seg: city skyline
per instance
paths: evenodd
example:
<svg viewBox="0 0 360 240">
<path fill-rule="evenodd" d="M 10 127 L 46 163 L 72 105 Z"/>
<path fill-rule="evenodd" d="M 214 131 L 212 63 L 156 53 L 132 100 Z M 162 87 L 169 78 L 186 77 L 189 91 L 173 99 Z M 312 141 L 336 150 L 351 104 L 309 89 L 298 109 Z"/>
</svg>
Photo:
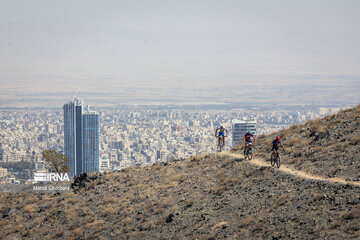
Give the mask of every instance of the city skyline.
<svg viewBox="0 0 360 240">
<path fill-rule="evenodd" d="M 237 109 L 213 108 L 216 106 L 187 106 L 186 108 L 177 106 L 141 106 L 135 107 L 125 106 L 121 108 L 96 108 L 99 112 L 99 171 L 112 171 L 135 165 L 147 165 L 162 161 L 186 158 L 204 153 L 211 153 L 216 151 L 216 139 L 214 135 L 215 130 L 221 123 L 230 131 L 226 141 L 225 151 L 229 151 L 234 136 L 232 120 L 237 119 L 250 120 L 257 119 L 256 135 L 266 134 L 309 120 L 338 112 L 341 109 L 337 107 L 291 106 L 284 108 L 262 108 L 250 106 Z M 0 111 L 0 166 L 8 169 L 6 181 L 33 179 L 33 171 L 38 170 L 44 170 L 42 151 L 51 149 L 64 154 L 64 112 L 59 109 L 9 109 Z M 95 130 L 88 129 L 90 134 Z M 88 151 L 84 146 L 84 152 Z"/>
</svg>

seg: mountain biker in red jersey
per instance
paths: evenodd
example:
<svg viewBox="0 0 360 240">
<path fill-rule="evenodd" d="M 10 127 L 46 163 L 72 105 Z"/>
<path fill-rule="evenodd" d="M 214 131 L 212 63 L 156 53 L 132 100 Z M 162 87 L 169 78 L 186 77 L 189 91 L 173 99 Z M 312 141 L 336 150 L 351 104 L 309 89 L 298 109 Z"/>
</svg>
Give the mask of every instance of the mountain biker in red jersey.
<svg viewBox="0 0 360 240">
<path fill-rule="evenodd" d="M 254 135 L 252 134 L 252 130 L 248 130 L 248 132 L 244 135 L 243 139 L 245 144 L 244 154 L 245 153 L 248 147 L 248 146 L 252 144 L 252 137 L 254 140 L 254 144 L 256 144 L 256 139 Z"/>
<path fill-rule="evenodd" d="M 225 147 L 225 137 L 227 136 L 228 132 L 228 130 L 222 125 L 220 125 L 220 127 L 216 129 L 215 134 L 216 137 L 218 137 L 218 145 L 220 145 L 220 138 L 221 136 L 223 140 L 223 144 Z"/>
<path fill-rule="evenodd" d="M 275 151 L 277 155 L 279 149 L 279 145 L 281 146 L 283 150 L 285 150 L 281 141 L 280 140 L 280 136 L 276 136 L 276 137 L 272 142 L 272 149 L 271 149 L 275 154 Z"/>
</svg>

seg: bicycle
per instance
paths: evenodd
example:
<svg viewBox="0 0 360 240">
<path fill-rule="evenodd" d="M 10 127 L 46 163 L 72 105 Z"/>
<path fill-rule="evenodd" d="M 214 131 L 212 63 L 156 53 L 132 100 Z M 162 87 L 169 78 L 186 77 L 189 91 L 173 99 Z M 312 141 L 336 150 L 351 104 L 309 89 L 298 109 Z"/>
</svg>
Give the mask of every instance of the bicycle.
<svg viewBox="0 0 360 240">
<path fill-rule="evenodd" d="M 216 136 L 218 139 L 217 150 L 218 152 L 222 152 L 222 151 L 224 147 L 223 137 L 221 136 Z"/>
<path fill-rule="evenodd" d="M 244 158 L 247 159 L 247 157 L 249 161 L 251 160 L 253 156 L 252 145 L 251 143 L 246 144 L 249 146 L 244 150 Z"/>
<path fill-rule="evenodd" d="M 270 162 L 272 167 L 277 166 L 275 167 L 280 168 L 281 161 L 281 157 L 278 151 L 273 151 L 271 155 L 271 157 Z"/>
</svg>

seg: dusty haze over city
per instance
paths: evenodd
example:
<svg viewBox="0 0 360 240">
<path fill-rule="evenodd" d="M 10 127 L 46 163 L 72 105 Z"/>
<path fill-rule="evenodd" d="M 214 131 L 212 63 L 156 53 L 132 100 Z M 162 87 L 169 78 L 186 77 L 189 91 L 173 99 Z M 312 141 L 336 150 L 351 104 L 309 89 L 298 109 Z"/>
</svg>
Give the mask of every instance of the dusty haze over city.
<svg viewBox="0 0 360 240">
<path fill-rule="evenodd" d="M 359 102 L 360 77 L 360 58 L 359 1 L 330 1 L 326 0 L 306 1 L 103 1 L 49 1 L 41 0 L 25 1 L 1 0 L 0 8 L 0 107 L 60 107 L 74 95 L 80 96 L 94 105 L 143 104 L 285 103 L 290 104 L 335 104 L 354 105 Z"/>
</svg>

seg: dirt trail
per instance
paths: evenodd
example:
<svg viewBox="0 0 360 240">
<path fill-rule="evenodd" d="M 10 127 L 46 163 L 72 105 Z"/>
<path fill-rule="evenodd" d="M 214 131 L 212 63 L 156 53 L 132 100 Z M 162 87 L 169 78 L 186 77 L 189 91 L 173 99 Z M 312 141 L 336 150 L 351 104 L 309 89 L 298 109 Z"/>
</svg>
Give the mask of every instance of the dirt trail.
<svg viewBox="0 0 360 240">
<path fill-rule="evenodd" d="M 296 170 L 289 167 L 283 164 L 282 164 L 278 170 L 287 174 L 289 174 L 297 176 L 302 178 L 314 180 L 325 181 L 334 183 L 347 184 L 356 186 L 360 186 L 360 182 L 345 181 L 347 180 L 340 178 L 326 178 L 308 173 L 300 170 Z M 252 164 L 259 166 L 263 166 L 268 167 L 270 166 L 270 162 L 265 162 L 262 160 L 255 158 L 248 162 Z M 244 159 L 242 154 L 239 154 L 227 152 L 221 152 L 220 155 L 232 157 L 238 159 Z"/>
</svg>

